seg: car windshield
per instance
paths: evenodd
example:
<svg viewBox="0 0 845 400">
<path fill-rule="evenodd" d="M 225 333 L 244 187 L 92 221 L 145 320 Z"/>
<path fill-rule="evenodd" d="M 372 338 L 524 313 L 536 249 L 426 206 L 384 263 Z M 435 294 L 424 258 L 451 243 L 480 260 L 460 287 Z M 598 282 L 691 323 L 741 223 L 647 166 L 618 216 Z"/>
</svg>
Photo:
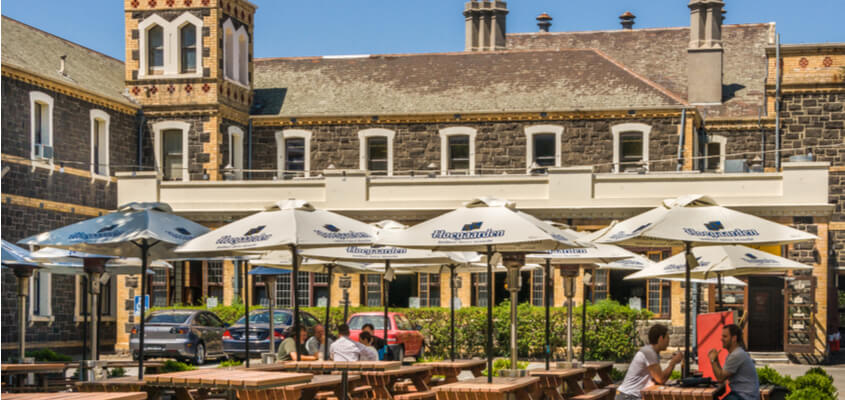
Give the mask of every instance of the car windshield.
<svg viewBox="0 0 845 400">
<path fill-rule="evenodd" d="M 361 330 L 364 325 L 368 323 L 373 325 L 374 329 L 384 329 L 384 316 L 376 315 L 358 315 L 351 318 L 349 322 L 349 328 L 355 330 Z M 387 327 L 390 329 L 390 326 Z"/>
<path fill-rule="evenodd" d="M 182 324 L 186 322 L 193 313 L 189 312 L 170 312 L 166 313 L 154 313 L 147 317 L 146 322 L 149 323 L 178 324 Z"/>
<path fill-rule="evenodd" d="M 274 325 L 291 325 L 292 319 L 291 314 L 283 312 L 274 312 Z M 269 312 L 254 313 L 250 314 L 250 323 L 269 323 Z M 235 324 L 244 324 L 246 319 L 242 316 Z"/>
</svg>

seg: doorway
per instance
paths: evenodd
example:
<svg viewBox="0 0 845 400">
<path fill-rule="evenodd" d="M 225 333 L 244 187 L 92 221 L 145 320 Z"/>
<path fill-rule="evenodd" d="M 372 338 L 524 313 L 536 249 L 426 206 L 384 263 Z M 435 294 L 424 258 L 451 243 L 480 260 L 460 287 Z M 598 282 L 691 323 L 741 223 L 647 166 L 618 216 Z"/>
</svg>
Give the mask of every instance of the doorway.
<svg viewBox="0 0 845 400">
<path fill-rule="evenodd" d="M 783 351 L 784 305 L 783 291 L 784 287 L 784 279 L 777 277 L 750 277 L 748 281 L 747 320 L 748 338 L 747 348 L 751 351 Z"/>
<path fill-rule="evenodd" d="M 396 275 L 394 280 L 389 285 L 389 293 L 388 306 L 391 307 L 405 308 L 409 307 L 409 298 L 417 296 L 418 289 L 417 284 L 417 274 L 403 274 L 399 275 Z"/>
</svg>

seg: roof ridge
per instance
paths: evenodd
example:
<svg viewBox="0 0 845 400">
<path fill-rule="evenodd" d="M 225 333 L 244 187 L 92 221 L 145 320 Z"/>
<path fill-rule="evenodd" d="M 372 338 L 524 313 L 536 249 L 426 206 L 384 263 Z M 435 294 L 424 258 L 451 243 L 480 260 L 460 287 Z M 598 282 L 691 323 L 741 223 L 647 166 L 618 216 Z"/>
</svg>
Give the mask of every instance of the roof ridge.
<svg viewBox="0 0 845 400">
<path fill-rule="evenodd" d="M 680 30 L 689 29 L 689 26 L 679 26 L 677 27 L 655 27 L 627 29 L 614 29 L 594 30 L 572 31 L 540 32 L 520 32 L 506 33 L 506 36 L 511 36 L 544 35 L 542 36 L 551 35 L 578 34 L 603 33 L 629 33 L 641 31 Z M 724 28 L 727 27 L 746 27 L 766 25 L 769 25 L 773 22 L 766 22 L 764 23 L 725 24 L 721 26 Z"/>
<path fill-rule="evenodd" d="M 690 105 L 684 98 L 677 94 L 649 79 L 637 73 L 600 50 L 595 48 L 589 48 L 597 54 L 611 63 L 620 68 L 629 74 L 642 81 L 653 88 L 683 105 L 688 106 Z"/>
<path fill-rule="evenodd" d="M 0 15 L 5 22 L 10 21 L 21 25 L 32 30 L 42 33 L 46 35 L 57 39 L 68 44 L 90 52 L 95 54 L 118 62 L 121 64 L 125 64 L 124 61 L 108 55 L 99 51 L 92 49 L 81 44 L 77 43 L 41 29 L 28 24 L 5 15 Z"/>
<path fill-rule="evenodd" d="M 490 51 L 467 51 L 445 52 L 419 53 L 399 53 L 371 54 L 357 58 L 351 58 L 335 57 L 325 58 L 325 56 L 276 57 L 270 57 L 254 58 L 255 61 L 268 61 L 283 60 L 287 61 L 296 60 L 331 60 L 346 61 L 360 59 L 369 59 L 399 57 L 430 56 L 457 56 L 468 55 L 501 54 L 524 53 L 555 53 L 565 51 L 590 51 L 590 48 L 571 48 L 547 49 L 509 49 Z"/>
</svg>

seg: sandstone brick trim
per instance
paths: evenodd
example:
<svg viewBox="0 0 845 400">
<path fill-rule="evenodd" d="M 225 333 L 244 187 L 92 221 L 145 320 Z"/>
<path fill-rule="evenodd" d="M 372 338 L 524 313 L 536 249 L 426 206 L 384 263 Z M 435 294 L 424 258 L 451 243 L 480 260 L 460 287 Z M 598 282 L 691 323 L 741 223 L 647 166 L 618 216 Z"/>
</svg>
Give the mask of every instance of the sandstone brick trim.
<svg viewBox="0 0 845 400">
<path fill-rule="evenodd" d="M 103 215 L 109 212 L 109 210 L 98 208 L 74 204 L 53 201 L 3 193 L 1 198 L 2 202 L 8 204 L 41 209 L 58 212 L 95 217 Z"/>
<path fill-rule="evenodd" d="M 85 170 L 69 167 L 64 167 L 64 174 L 69 174 L 91 179 L 106 180 L 111 183 L 116 183 L 117 179 L 114 177 L 110 177 L 106 178 L 99 175 L 95 176 L 91 174 L 89 170 Z M 33 166 L 33 162 L 30 160 L 23 157 L 7 154 L 3 154 L 0 158 L 5 164 L 5 162 L 27 166 Z M 40 163 L 37 168 L 44 168 L 51 169 L 51 172 L 61 172 L 61 165 L 54 165 L 50 166 L 47 164 Z"/>
<path fill-rule="evenodd" d="M 119 112 L 133 115 L 137 113 L 138 106 L 130 105 L 129 101 L 126 103 L 121 103 L 90 92 L 75 85 L 64 83 L 60 83 L 56 81 L 31 72 L 28 72 L 7 64 L 2 64 L 2 75 L 14 79 L 40 87 L 94 104 Z"/>
<path fill-rule="evenodd" d="M 829 225 L 829 231 L 845 231 L 845 222 L 830 222 Z"/>
</svg>

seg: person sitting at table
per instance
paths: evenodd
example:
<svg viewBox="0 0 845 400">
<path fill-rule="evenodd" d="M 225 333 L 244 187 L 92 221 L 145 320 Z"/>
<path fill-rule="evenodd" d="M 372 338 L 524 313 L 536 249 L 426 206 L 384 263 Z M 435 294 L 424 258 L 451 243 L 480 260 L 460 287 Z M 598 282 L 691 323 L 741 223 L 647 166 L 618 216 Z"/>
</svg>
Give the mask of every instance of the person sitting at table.
<svg viewBox="0 0 845 400">
<path fill-rule="evenodd" d="M 389 349 L 386 345 L 385 339 L 380 337 L 376 336 L 375 331 L 373 324 L 369 323 L 365 323 L 362 327 L 362 333 L 367 332 L 372 335 L 373 339 L 372 347 L 376 349 L 379 355 L 379 360 L 384 360 L 392 358 L 392 354 Z"/>
<path fill-rule="evenodd" d="M 642 399 L 641 390 L 654 384 L 662 384 L 666 382 L 677 364 L 681 362 L 683 353 L 679 352 L 674 354 L 665 369 L 660 368 L 659 353 L 667 348 L 669 344 L 668 326 L 660 324 L 656 324 L 649 329 L 648 334 L 649 345 L 643 346 L 635 355 L 625 375 L 623 382 L 617 390 L 616 400 Z"/>
<path fill-rule="evenodd" d="M 317 356 L 302 354 L 297 359 L 297 348 L 294 336 L 297 336 L 293 333 L 282 341 L 277 352 L 277 361 L 295 361 L 299 360 L 304 361 L 312 361 L 317 360 Z M 305 344 L 308 335 L 306 327 L 300 326 L 299 339 L 300 344 Z"/>
<path fill-rule="evenodd" d="M 318 356 L 325 353 L 326 346 L 331 347 L 333 340 L 326 335 L 323 325 L 318 324 L 313 327 L 313 336 L 309 338 L 305 344 L 305 347 L 309 355 Z"/>
<path fill-rule="evenodd" d="M 720 382 L 729 382 L 730 392 L 723 400 L 760 400 L 759 382 L 754 362 L 742 346 L 742 330 L 736 324 L 729 324 L 723 328 L 721 337 L 723 348 L 729 352 L 724 365 L 721 366 L 718 359 L 720 351 L 714 348 L 710 350 L 708 354 L 715 378 Z"/>
<path fill-rule="evenodd" d="M 364 344 L 354 341 L 349 338 L 350 330 L 348 324 L 343 324 L 338 328 L 339 337 L 334 343 L 330 345 L 330 351 L 333 361 L 378 361 L 378 354 L 375 349 Z"/>
</svg>

